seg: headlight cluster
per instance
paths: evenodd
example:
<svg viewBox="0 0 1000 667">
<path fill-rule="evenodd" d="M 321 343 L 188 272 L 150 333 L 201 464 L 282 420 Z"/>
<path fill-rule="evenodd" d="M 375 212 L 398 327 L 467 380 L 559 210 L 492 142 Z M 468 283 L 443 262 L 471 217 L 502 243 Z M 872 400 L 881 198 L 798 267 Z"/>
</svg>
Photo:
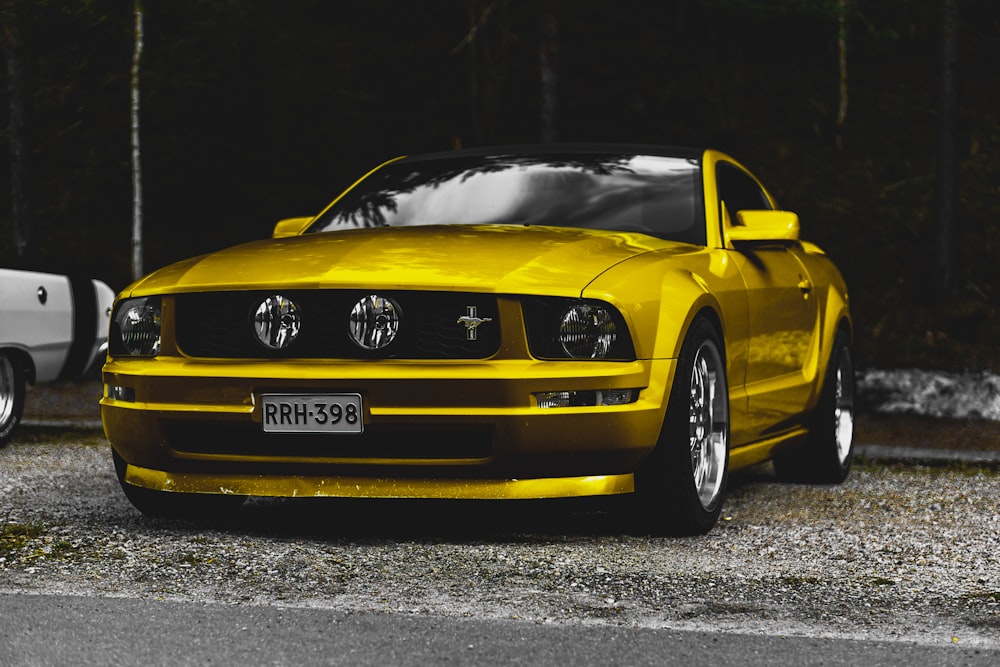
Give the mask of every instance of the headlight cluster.
<svg viewBox="0 0 1000 667">
<path fill-rule="evenodd" d="M 162 306 L 160 297 L 143 297 L 145 298 L 125 299 L 118 303 L 113 314 L 109 339 L 109 348 L 111 356 L 136 356 L 151 357 L 159 354 L 161 342 L 161 320 Z"/>
<path fill-rule="evenodd" d="M 524 301 L 524 307 L 529 343 L 533 356 L 543 359 L 575 359 L 634 360 L 635 356 L 631 338 L 623 318 L 617 309 L 605 302 L 594 300 L 554 298 L 529 298 Z"/>
</svg>

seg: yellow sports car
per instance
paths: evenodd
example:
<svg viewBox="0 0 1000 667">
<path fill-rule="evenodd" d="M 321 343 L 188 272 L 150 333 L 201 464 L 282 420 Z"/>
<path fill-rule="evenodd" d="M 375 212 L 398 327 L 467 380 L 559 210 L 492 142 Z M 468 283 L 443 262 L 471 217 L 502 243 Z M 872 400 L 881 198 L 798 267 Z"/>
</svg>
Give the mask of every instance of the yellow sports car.
<svg viewBox="0 0 1000 667">
<path fill-rule="evenodd" d="M 773 197 L 745 167 L 720 151 L 630 145 L 554 146 L 467 150 L 394 159 L 369 172 L 316 216 L 279 221 L 271 238 L 170 265 L 134 283 L 117 296 L 111 323 L 101 411 L 122 489 L 137 509 L 154 516 L 234 509 L 246 496 L 489 499 L 515 499 L 632 494 L 628 512 L 645 532 L 696 535 L 710 530 L 721 512 L 729 471 L 771 459 L 783 478 L 836 483 L 847 477 L 852 459 L 854 376 L 851 353 L 852 327 L 846 284 L 830 259 L 816 245 L 800 240 L 797 214 L 778 209 Z"/>
</svg>

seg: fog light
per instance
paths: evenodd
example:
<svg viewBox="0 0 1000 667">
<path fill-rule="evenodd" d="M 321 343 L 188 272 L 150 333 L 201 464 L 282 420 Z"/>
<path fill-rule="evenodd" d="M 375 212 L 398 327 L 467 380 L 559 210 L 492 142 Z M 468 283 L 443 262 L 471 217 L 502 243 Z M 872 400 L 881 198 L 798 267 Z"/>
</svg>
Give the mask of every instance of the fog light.
<svg viewBox="0 0 1000 667">
<path fill-rule="evenodd" d="M 135 392 L 133 388 L 120 386 L 108 385 L 107 388 L 107 396 L 114 400 L 130 402 L 135 402 Z"/>
<path fill-rule="evenodd" d="M 637 391 L 633 389 L 610 389 L 597 392 L 597 405 L 622 405 L 634 402 L 637 396 Z"/>
<path fill-rule="evenodd" d="M 401 324 L 401 308 L 399 304 L 390 298 L 372 294 L 358 301 L 354 306 L 350 314 L 349 332 L 352 340 L 360 347 L 366 350 L 377 350 L 385 347 L 394 341 L 398 334 Z"/>
<path fill-rule="evenodd" d="M 274 294 L 262 300 L 257 307 L 253 317 L 253 327 L 257 340 L 268 349 L 279 350 L 285 349 L 295 341 L 301 329 L 301 315 L 299 307 L 296 303 L 280 294 Z"/>
<path fill-rule="evenodd" d="M 548 408 L 569 407 L 570 403 L 570 392 L 566 391 L 554 391 L 552 392 L 543 392 L 535 394 L 539 408 Z"/>
<path fill-rule="evenodd" d="M 597 404 L 597 392 L 591 391 L 555 391 L 551 392 L 543 392 L 534 394 L 540 408 L 557 408 L 572 407 L 593 406 Z"/>
<path fill-rule="evenodd" d="M 534 394 L 539 408 L 555 408 L 578 407 L 623 405 L 637 401 L 638 389 L 608 389 L 596 391 L 560 391 L 540 392 Z"/>
</svg>

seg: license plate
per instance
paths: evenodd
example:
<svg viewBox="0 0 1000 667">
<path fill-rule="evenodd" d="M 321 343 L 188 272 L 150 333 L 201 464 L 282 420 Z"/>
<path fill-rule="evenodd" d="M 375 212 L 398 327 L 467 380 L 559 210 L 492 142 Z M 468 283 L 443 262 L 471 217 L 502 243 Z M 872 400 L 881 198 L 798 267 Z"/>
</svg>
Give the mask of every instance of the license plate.
<svg viewBox="0 0 1000 667">
<path fill-rule="evenodd" d="M 362 402 L 360 394 L 265 394 L 260 396 L 262 411 L 262 427 L 265 432 L 327 433 L 359 433 L 363 431 Z"/>
</svg>

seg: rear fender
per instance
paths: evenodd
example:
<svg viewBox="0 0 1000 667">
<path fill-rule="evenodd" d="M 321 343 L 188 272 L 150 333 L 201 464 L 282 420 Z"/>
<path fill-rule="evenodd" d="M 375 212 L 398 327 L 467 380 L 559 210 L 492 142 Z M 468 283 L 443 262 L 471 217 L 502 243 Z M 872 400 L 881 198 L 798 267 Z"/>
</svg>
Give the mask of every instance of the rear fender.
<svg viewBox="0 0 1000 667">
<path fill-rule="evenodd" d="M 34 364 L 30 354 L 25 349 L 18 347 L 4 347 L 0 349 L 0 354 L 6 355 L 17 368 L 21 370 L 26 383 L 31 384 L 35 384 L 36 373 Z"/>
<path fill-rule="evenodd" d="M 809 402 L 808 409 L 816 408 L 821 395 L 823 380 L 826 376 L 838 332 L 842 330 L 846 333 L 849 341 L 853 341 L 853 323 L 850 313 L 849 297 L 844 280 L 830 262 L 827 289 L 819 296 L 824 300 L 821 304 L 818 325 L 820 329 L 818 357 L 815 364 L 815 379 Z"/>
</svg>

